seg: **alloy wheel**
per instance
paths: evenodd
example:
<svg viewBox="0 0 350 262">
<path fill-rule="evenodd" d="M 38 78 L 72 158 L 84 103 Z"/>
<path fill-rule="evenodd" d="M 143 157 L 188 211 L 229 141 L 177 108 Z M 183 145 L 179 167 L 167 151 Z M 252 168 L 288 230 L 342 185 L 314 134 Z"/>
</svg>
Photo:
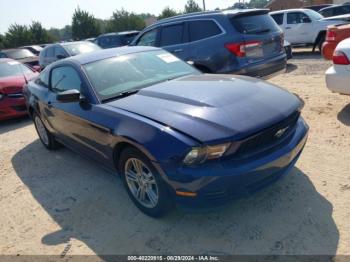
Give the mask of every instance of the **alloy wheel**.
<svg viewBox="0 0 350 262">
<path fill-rule="evenodd" d="M 154 208 L 158 203 L 159 194 L 156 180 L 150 169 L 140 160 L 136 158 L 129 158 L 125 164 L 125 176 L 127 184 L 131 192 L 137 201 L 142 205 L 148 208 Z"/>
</svg>

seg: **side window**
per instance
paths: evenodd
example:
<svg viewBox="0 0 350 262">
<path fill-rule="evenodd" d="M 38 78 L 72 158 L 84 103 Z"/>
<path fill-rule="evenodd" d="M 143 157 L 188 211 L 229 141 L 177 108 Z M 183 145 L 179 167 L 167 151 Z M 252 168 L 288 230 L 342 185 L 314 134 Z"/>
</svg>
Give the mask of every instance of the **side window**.
<svg viewBox="0 0 350 262">
<path fill-rule="evenodd" d="M 51 72 L 51 89 L 56 92 L 61 92 L 73 89 L 76 89 L 80 91 L 82 82 L 81 81 L 80 77 L 75 69 L 69 66 L 61 66 L 63 67 L 54 68 Z"/>
<path fill-rule="evenodd" d="M 284 14 L 282 12 L 281 14 L 277 14 L 271 15 L 272 17 L 278 25 L 282 25 L 283 23 Z"/>
<path fill-rule="evenodd" d="M 152 30 L 147 32 L 143 34 L 140 38 L 137 43 L 138 46 L 154 46 L 156 45 L 156 41 L 158 30 L 159 29 L 154 29 Z"/>
<path fill-rule="evenodd" d="M 49 47 L 46 51 L 45 56 L 48 57 L 54 57 L 54 51 L 55 47 Z"/>
<path fill-rule="evenodd" d="M 183 41 L 184 24 L 183 23 L 179 24 L 176 24 L 162 27 L 161 34 L 160 46 L 168 46 L 172 45 L 181 44 Z"/>
<path fill-rule="evenodd" d="M 54 57 L 57 57 L 58 55 L 67 56 L 66 52 L 65 51 L 62 47 L 57 46 L 56 48 L 55 46 L 54 53 Z"/>
<path fill-rule="evenodd" d="M 287 16 L 287 24 L 297 24 L 304 23 L 303 19 L 306 18 L 310 18 L 307 15 L 301 12 L 294 12 L 292 13 L 288 13 Z"/>
<path fill-rule="evenodd" d="M 190 41 L 195 41 L 211 37 L 222 33 L 221 29 L 218 26 L 214 21 L 210 20 L 199 20 L 195 21 L 190 21 L 189 24 L 189 29 Z"/>
<path fill-rule="evenodd" d="M 50 86 L 49 85 L 49 74 L 48 69 L 44 69 L 40 74 L 39 78 L 36 81 L 36 83 L 46 87 Z"/>
<path fill-rule="evenodd" d="M 322 15 L 326 17 L 334 16 L 333 15 L 333 10 L 332 9 L 329 9 L 325 10 L 319 13 Z"/>
<path fill-rule="evenodd" d="M 6 58 L 7 57 L 5 53 L 0 53 L 0 58 Z"/>
</svg>

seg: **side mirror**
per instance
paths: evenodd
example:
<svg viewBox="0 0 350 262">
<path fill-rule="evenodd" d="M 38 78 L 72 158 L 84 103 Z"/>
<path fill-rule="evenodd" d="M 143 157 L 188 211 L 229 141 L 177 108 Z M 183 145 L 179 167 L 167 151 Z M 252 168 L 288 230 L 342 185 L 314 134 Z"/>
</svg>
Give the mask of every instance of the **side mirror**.
<svg viewBox="0 0 350 262">
<path fill-rule="evenodd" d="M 86 100 L 86 98 L 82 95 L 81 94 L 78 90 L 74 89 L 70 90 L 69 90 L 58 93 L 56 97 L 57 101 L 64 103 L 77 102 L 81 102 Z"/>
<path fill-rule="evenodd" d="M 66 58 L 66 56 L 61 54 L 60 54 L 55 57 L 58 59 L 62 59 Z"/>
<path fill-rule="evenodd" d="M 312 22 L 310 18 L 309 17 L 305 17 L 302 19 L 303 23 L 311 23 Z"/>
<path fill-rule="evenodd" d="M 37 65 L 33 66 L 32 69 L 36 72 L 40 73 L 41 71 L 41 67 Z"/>
</svg>

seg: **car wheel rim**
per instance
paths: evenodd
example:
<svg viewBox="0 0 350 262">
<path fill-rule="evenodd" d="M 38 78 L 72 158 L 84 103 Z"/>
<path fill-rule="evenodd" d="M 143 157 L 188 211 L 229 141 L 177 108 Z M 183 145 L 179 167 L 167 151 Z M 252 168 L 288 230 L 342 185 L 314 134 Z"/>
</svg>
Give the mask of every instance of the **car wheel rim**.
<svg viewBox="0 0 350 262">
<path fill-rule="evenodd" d="M 49 143 L 49 140 L 47 132 L 40 118 L 39 117 L 35 117 L 35 123 L 38 133 L 39 136 L 42 142 L 46 145 L 50 144 Z"/>
<path fill-rule="evenodd" d="M 148 208 L 153 208 L 157 205 L 158 201 L 158 188 L 157 183 L 154 176 L 150 170 L 141 160 L 135 158 L 131 158 L 126 161 L 125 167 L 125 175 L 127 184 L 131 192 L 137 201 L 142 205 Z"/>
</svg>

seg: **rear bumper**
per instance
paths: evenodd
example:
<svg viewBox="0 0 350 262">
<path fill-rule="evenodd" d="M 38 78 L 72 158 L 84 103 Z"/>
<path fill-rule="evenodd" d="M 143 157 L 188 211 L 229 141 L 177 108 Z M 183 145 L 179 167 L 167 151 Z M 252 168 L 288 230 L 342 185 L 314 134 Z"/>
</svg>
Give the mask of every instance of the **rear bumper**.
<svg viewBox="0 0 350 262">
<path fill-rule="evenodd" d="M 350 79 L 350 66 L 346 65 L 335 65 L 331 67 L 326 71 L 326 80 L 327 88 L 333 92 L 339 93 L 342 94 L 350 95 L 350 87 L 349 83 Z"/>
<path fill-rule="evenodd" d="M 268 186 L 276 181 L 291 170 L 298 159 L 303 149 L 307 139 L 308 127 L 304 121 L 300 119 L 292 139 L 286 144 L 272 152 L 249 161 L 239 160 L 231 161 L 233 160 L 218 161 L 200 166 L 196 167 L 182 167 L 175 170 L 168 170 L 162 167 L 166 174 L 173 174 L 168 177 L 168 183 L 172 189 L 177 204 L 181 206 L 193 208 L 206 208 L 224 204 L 231 199 L 247 196 Z M 196 193 L 196 196 L 185 197 L 175 194 L 176 191 Z"/>
<path fill-rule="evenodd" d="M 327 41 L 323 43 L 322 48 L 322 54 L 324 58 L 328 60 L 332 60 L 333 54 L 335 49 L 337 45 L 337 43 L 335 42 L 327 42 Z"/>
<path fill-rule="evenodd" d="M 23 97 L 17 98 L 13 98 L 5 97 L 0 100 L 0 120 L 4 120 L 13 118 L 23 116 L 27 114 L 27 110 L 25 105 L 25 101 Z"/>
<path fill-rule="evenodd" d="M 250 64 L 243 68 L 238 71 L 234 71 L 229 73 L 244 75 L 254 77 L 262 78 L 266 79 L 276 75 L 277 74 L 285 72 L 287 60 L 286 54 L 283 54 L 276 57 L 269 59 L 260 61 L 260 62 Z"/>
</svg>

